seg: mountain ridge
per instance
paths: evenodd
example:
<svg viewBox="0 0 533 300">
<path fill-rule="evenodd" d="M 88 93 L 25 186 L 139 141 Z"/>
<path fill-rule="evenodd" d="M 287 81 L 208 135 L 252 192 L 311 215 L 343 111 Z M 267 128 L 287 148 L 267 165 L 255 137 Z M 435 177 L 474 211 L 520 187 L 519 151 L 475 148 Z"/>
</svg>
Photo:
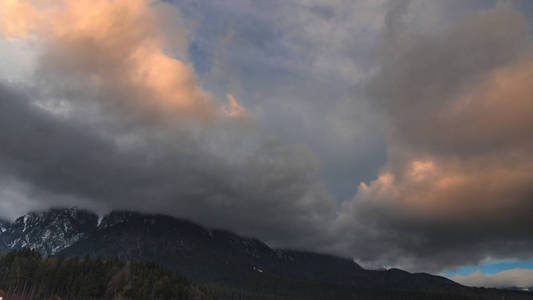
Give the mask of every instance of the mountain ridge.
<svg viewBox="0 0 533 300">
<path fill-rule="evenodd" d="M 18 218 L 0 234 L 0 252 L 27 248 L 35 250 L 46 256 L 87 257 L 115 257 L 123 261 L 138 260 L 158 263 L 201 284 L 227 286 L 240 289 L 258 289 L 274 293 L 279 290 L 303 293 L 316 286 L 331 285 L 336 288 L 346 289 L 349 294 L 353 289 L 366 290 L 386 290 L 467 294 L 472 295 L 477 293 L 475 289 L 464 287 L 444 277 L 423 273 L 410 273 L 399 269 L 379 270 L 366 270 L 351 259 L 308 251 L 284 249 L 274 249 L 258 239 L 243 237 L 230 231 L 208 228 L 190 221 L 161 214 L 147 214 L 131 211 L 112 211 L 100 220 L 96 214 L 86 210 L 53 208 L 47 211 L 30 213 Z"/>
<path fill-rule="evenodd" d="M 97 215 L 86 210 L 81 210 L 74 207 L 66 209 L 60 208 L 52 208 L 46 211 L 30 212 L 18 218 L 12 223 L 6 224 L 3 232 L 1 233 L 0 238 L 3 242 L 4 250 L 16 250 L 28 248 L 39 252 L 45 256 L 54 255 L 67 248 L 81 239 L 87 238 L 96 229 Z"/>
<path fill-rule="evenodd" d="M 352 260 L 332 255 L 289 249 L 274 249 L 258 239 L 243 237 L 230 231 L 221 229 L 211 229 L 190 221 L 161 214 L 147 214 L 128 210 L 114 211 L 107 214 L 98 223 L 98 216 L 90 211 L 74 208 L 63 209 L 53 208 L 47 211 L 31 212 L 18 218 L 0 236 L 7 246 L 3 251 L 27 248 L 39 251 L 43 256 L 51 256 L 59 254 L 70 256 L 83 256 L 88 255 L 115 256 L 121 259 L 146 259 L 169 265 L 161 258 L 166 258 L 170 261 L 175 260 L 170 265 L 180 265 L 175 270 L 187 274 L 192 274 L 193 279 L 202 281 L 219 280 L 225 276 L 205 276 L 204 273 L 214 274 L 212 270 L 218 270 L 220 274 L 228 272 L 227 264 L 233 268 L 246 269 L 246 275 L 267 272 L 311 280 L 339 283 L 346 283 L 347 278 L 354 275 L 357 271 L 382 272 L 365 270 Z M 199 272 L 194 264 L 187 265 L 190 260 L 209 265 L 211 271 Z M 443 277 L 442 282 L 452 282 Z M 397 272 L 391 269 L 389 273 Z"/>
</svg>

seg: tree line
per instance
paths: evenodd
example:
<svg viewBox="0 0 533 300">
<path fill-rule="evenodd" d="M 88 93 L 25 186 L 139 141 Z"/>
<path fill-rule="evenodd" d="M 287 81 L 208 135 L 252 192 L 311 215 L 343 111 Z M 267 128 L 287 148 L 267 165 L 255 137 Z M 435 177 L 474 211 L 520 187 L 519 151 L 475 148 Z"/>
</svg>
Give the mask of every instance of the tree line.
<svg viewBox="0 0 533 300">
<path fill-rule="evenodd" d="M 187 278 L 175 274 L 153 263 L 137 262 L 122 262 L 116 259 L 109 259 L 86 257 L 82 259 L 75 257 L 70 258 L 60 257 L 42 257 L 38 252 L 31 250 L 11 251 L 0 259 L 0 288 L 4 294 L 6 299 L 132 299 L 178 299 L 211 300 L 216 298 L 207 295 L 199 288 L 191 283 Z"/>
</svg>

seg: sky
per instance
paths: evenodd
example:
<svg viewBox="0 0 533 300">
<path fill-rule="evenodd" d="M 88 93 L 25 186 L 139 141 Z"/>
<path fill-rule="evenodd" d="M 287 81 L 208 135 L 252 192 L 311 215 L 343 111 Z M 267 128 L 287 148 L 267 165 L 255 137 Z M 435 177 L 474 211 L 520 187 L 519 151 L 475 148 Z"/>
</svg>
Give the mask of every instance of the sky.
<svg viewBox="0 0 533 300">
<path fill-rule="evenodd" d="M 399 267 L 410 271 L 438 273 L 470 286 L 533 286 L 533 241 L 530 237 L 533 224 L 533 54 L 532 41 L 533 7 L 530 1 L 438 0 L 221 0 L 0 0 L 0 217 L 11 220 L 27 212 L 57 206 L 78 206 L 103 214 L 115 208 L 164 213 L 262 239 L 271 246 L 311 250 L 350 257 L 367 268 Z"/>
</svg>

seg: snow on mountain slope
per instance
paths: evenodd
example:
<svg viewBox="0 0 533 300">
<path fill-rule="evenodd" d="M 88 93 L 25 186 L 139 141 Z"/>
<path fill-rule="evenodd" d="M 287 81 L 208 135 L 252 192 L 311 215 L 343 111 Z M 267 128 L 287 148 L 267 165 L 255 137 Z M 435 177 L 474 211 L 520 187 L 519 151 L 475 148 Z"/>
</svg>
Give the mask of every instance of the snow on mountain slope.
<svg viewBox="0 0 533 300">
<path fill-rule="evenodd" d="M 8 230 L 8 228 L 12 225 L 9 222 L 4 220 L 0 219 L 0 235 Z"/>
<path fill-rule="evenodd" d="M 4 229 L 1 235 L 5 250 L 13 250 L 25 248 L 29 248 L 38 251 L 43 255 L 53 255 L 68 247 L 78 241 L 85 238 L 96 229 L 97 220 L 98 218 L 96 214 L 74 208 L 68 209 L 51 209 L 47 211 L 39 212 L 32 212 L 20 217 L 12 224 L 3 227 Z"/>
</svg>

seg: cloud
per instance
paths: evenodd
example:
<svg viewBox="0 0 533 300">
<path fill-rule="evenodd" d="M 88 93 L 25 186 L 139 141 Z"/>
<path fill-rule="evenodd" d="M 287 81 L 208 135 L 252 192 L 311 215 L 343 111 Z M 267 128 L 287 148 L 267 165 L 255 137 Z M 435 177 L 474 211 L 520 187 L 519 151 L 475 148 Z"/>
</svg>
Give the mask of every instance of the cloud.
<svg viewBox="0 0 533 300">
<path fill-rule="evenodd" d="M 9 218 L 27 209 L 74 204 L 104 212 L 113 208 L 162 212 L 264 239 L 274 245 L 303 248 L 350 256 L 367 265 L 404 267 L 413 270 L 436 271 L 465 264 L 474 264 L 486 257 L 529 257 L 533 246 L 528 230 L 533 224 L 531 194 L 533 144 L 528 137 L 533 127 L 531 116 L 533 54 L 524 17 L 512 7 L 503 5 L 481 10 L 461 9 L 461 14 L 448 13 L 468 6 L 462 1 L 349 1 L 211 2 L 199 6 L 180 1 L 181 12 L 168 2 L 135 0 L 94 1 L 0 0 L 0 32 L 10 41 L 32 49 L 37 57 L 22 81 L 0 84 L 0 197 L 10 198 L 1 213 Z M 352 199 L 340 205 L 324 187 L 327 182 L 334 194 L 345 195 L 359 189 Z M 200 64 L 215 87 L 207 85 L 194 68 Z M 212 70 L 204 52 L 215 56 Z M 358 186 L 359 178 L 374 178 Z"/>
<path fill-rule="evenodd" d="M 324 235 L 328 224 L 335 214 L 336 203 L 325 190 L 320 181 L 320 164 L 317 158 L 306 146 L 286 143 L 264 133 L 233 96 L 228 96 L 229 106 L 220 104 L 214 96 L 200 87 L 192 66 L 187 62 L 185 34 L 179 23 L 180 13 L 165 2 L 136 0 L 58 1 L 14 1 L 2 0 L 2 34 L 11 39 L 24 39 L 38 51 L 39 57 L 32 83 L 0 84 L 0 163 L 1 185 L 14 199 L 29 198 L 23 208 L 41 208 L 56 205 L 76 205 L 104 212 L 111 209 L 129 209 L 165 213 L 194 220 L 210 226 L 224 227 L 243 234 L 260 237 L 271 243 L 300 247 L 318 242 L 317 236 Z M 8 205 L 9 211 L 2 211 L 4 215 L 17 211 Z"/>
<path fill-rule="evenodd" d="M 455 281 L 466 286 L 481 287 L 508 288 L 512 287 L 525 288 L 525 289 L 533 287 L 533 270 L 529 269 L 524 269 L 517 268 L 503 271 L 493 274 L 484 274 L 479 271 L 477 271 L 465 276 L 457 275 L 450 278 Z"/>
<path fill-rule="evenodd" d="M 227 95 L 228 103 L 228 107 L 223 110 L 225 115 L 236 118 L 237 117 L 245 117 L 247 114 L 245 109 L 240 105 L 238 103 L 234 97 L 234 96 L 229 94 Z"/>
<path fill-rule="evenodd" d="M 532 83 L 533 57 L 524 19 L 514 8 L 506 5 L 499 5 L 494 8 L 467 15 L 461 23 L 439 33 L 412 34 L 397 25 L 382 47 L 382 66 L 367 87 L 367 94 L 376 109 L 388 119 L 389 146 L 388 161 L 378 178 L 368 184 L 362 183 L 353 201 L 345 203 L 338 224 L 354 243 L 341 246 L 361 255 L 361 259 L 373 262 L 380 261 L 383 265 L 398 264 L 416 270 L 434 270 L 466 264 L 475 264 L 487 257 L 504 257 L 510 254 L 529 258 L 533 245 L 529 237 L 532 217 L 533 144 L 527 134 L 532 131 L 533 95 Z"/>
<path fill-rule="evenodd" d="M 377 168 L 381 166 L 385 157 L 383 130 L 376 116 L 360 98 L 352 96 L 354 89 L 360 95 L 360 87 L 354 88 L 367 74 L 368 69 L 372 68 L 369 57 L 377 33 L 382 26 L 385 1 L 275 1 L 262 2 L 244 0 L 240 1 L 201 1 L 201 5 L 186 1 L 174 1 L 182 11 L 191 34 L 192 57 L 197 65 L 208 70 L 203 80 L 220 89 L 220 95 L 227 94 L 227 89 L 249 110 L 257 113 L 266 131 L 285 140 L 306 144 L 316 152 L 322 162 L 322 176 L 328 189 L 340 202 L 352 197 L 357 187 L 356 182 L 373 178 Z"/>
<path fill-rule="evenodd" d="M 211 118 L 222 113 L 223 108 L 212 97 L 199 86 L 193 68 L 184 62 L 187 43 L 184 32 L 177 26 L 169 35 L 167 27 L 178 25 L 173 23 L 181 18 L 177 9 L 166 3 L 158 1 L 136 0 L 117 0 L 78 1 L 66 0 L 53 2 L 38 0 L 22 1 L 2 0 L 0 7 L 2 33 L 9 39 L 37 37 L 40 42 L 44 43 L 45 50 L 41 58 L 41 73 L 63 79 L 63 88 L 80 89 L 80 82 L 87 92 L 99 91 L 98 95 L 90 95 L 97 98 L 106 97 L 107 105 L 135 106 L 158 114 L 184 118 L 190 115 L 196 117 Z M 169 50 L 175 54 L 176 58 L 168 54 Z"/>
</svg>

